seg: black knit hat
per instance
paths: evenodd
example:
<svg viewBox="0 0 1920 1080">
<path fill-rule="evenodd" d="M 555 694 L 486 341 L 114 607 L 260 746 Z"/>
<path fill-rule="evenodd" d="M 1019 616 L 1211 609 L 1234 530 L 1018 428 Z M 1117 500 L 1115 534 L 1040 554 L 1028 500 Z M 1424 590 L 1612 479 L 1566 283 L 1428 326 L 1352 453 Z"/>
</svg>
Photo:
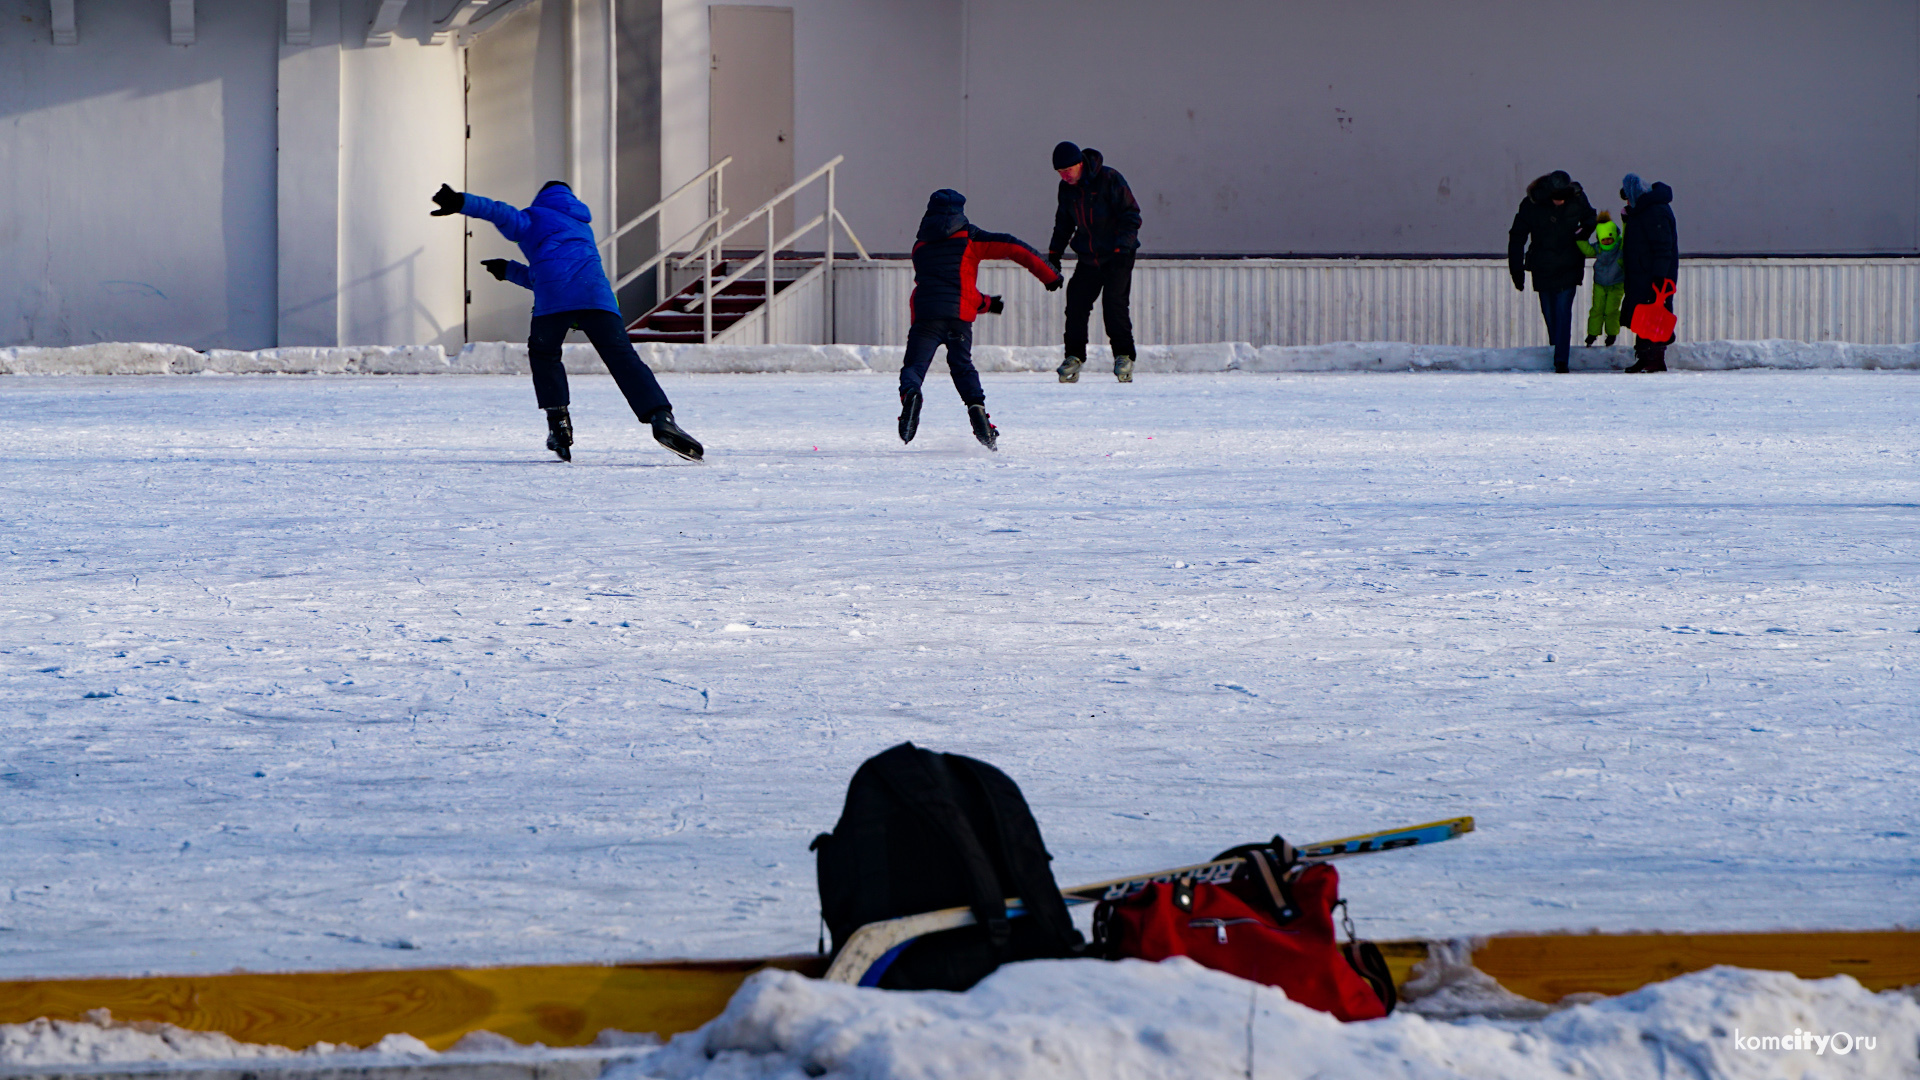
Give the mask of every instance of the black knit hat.
<svg viewBox="0 0 1920 1080">
<path fill-rule="evenodd" d="M 1052 161 L 1054 170 L 1062 170 L 1083 162 L 1082 150 L 1075 144 L 1069 141 L 1062 141 L 1056 145 L 1052 152 Z"/>
</svg>

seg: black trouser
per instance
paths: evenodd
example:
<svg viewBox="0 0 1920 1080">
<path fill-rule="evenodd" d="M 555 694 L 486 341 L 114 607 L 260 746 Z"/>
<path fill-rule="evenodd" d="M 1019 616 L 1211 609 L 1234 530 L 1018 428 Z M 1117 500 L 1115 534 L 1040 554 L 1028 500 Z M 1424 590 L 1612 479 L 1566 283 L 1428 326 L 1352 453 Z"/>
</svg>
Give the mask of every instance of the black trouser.
<svg viewBox="0 0 1920 1080">
<path fill-rule="evenodd" d="M 1112 351 L 1117 356 L 1136 356 L 1129 309 L 1134 255 L 1104 254 L 1098 263 L 1084 257 L 1077 260 L 1075 269 L 1066 286 L 1065 355 L 1085 359 L 1090 315 L 1096 296 L 1101 301 L 1104 324 Z"/>
<path fill-rule="evenodd" d="M 570 405 L 568 382 L 562 360 L 564 338 L 572 328 L 584 331 L 636 415 L 645 422 L 656 412 L 672 407 L 651 369 L 640 359 L 629 340 L 622 317 L 615 312 L 593 309 L 533 315 L 528 340 L 529 360 L 538 406 L 544 409 Z"/>
<path fill-rule="evenodd" d="M 1570 288 L 1551 292 L 1543 291 L 1538 292 L 1539 302 L 1553 348 L 1553 360 L 1556 372 L 1566 370 L 1569 364 L 1573 306 L 1576 290 Z"/>
<path fill-rule="evenodd" d="M 909 331 L 905 357 L 900 376 L 901 393 L 920 392 L 936 349 L 945 344 L 947 362 L 953 382 L 963 402 L 969 405 L 984 404 L 984 393 L 978 373 L 971 360 L 972 323 L 955 317 L 915 321 Z"/>
</svg>

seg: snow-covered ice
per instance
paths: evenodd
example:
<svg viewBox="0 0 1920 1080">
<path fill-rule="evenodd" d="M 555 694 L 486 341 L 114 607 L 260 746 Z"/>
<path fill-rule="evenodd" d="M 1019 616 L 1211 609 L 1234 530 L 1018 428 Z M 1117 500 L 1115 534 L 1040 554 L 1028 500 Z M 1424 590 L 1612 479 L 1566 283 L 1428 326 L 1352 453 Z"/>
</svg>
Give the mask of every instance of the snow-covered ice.
<svg viewBox="0 0 1920 1080">
<path fill-rule="evenodd" d="M 975 446 L 950 388 L 935 378 L 918 442 L 897 444 L 892 380 L 871 375 L 665 376 L 680 421 L 712 448 L 709 465 L 684 465 L 651 443 L 604 377 L 576 379 L 576 462 L 551 461 L 525 380 L 503 376 L 0 379 L 0 837 L 0 977 L 750 956 L 811 949 L 817 928 L 809 838 L 833 825 L 847 778 L 866 756 L 903 739 L 992 760 L 1024 786 L 1066 882 L 1186 862 L 1276 831 L 1303 841 L 1470 812 L 1481 831 L 1436 848 L 1342 864 L 1360 931 L 1375 938 L 1557 928 L 1733 929 L 1912 926 L 1920 907 L 1920 735 L 1914 720 L 1920 635 L 1920 379 L 1901 372 L 1753 372 L 1636 377 L 1523 375 L 1191 375 L 1061 386 L 1045 375 L 988 376 L 1001 453 Z"/>
</svg>

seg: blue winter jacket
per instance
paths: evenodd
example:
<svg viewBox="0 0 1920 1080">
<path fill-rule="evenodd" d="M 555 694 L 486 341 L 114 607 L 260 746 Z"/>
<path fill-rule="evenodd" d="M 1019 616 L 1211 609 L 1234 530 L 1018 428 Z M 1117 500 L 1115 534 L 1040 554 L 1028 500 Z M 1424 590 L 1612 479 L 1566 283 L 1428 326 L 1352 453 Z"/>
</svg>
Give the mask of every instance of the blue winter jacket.
<svg viewBox="0 0 1920 1080">
<path fill-rule="evenodd" d="M 518 243 L 529 263 L 508 262 L 506 279 L 534 291 L 533 316 L 585 309 L 619 312 L 590 227 L 591 211 L 563 184 L 543 188 L 526 210 L 466 192 L 462 214 L 491 222 L 506 239 Z"/>
</svg>

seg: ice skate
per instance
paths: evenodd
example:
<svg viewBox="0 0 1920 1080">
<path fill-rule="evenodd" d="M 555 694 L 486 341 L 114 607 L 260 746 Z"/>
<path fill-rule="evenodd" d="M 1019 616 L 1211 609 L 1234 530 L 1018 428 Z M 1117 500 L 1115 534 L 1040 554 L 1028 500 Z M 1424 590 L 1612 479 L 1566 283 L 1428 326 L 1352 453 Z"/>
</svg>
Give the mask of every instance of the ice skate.
<svg viewBox="0 0 1920 1080">
<path fill-rule="evenodd" d="M 1134 356 L 1116 356 L 1113 370 L 1118 382 L 1123 383 L 1129 383 L 1133 382 Z"/>
<path fill-rule="evenodd" d="M 1059 382 L 1064 383 L 1077 383 L 1080 372 L 1085 362 L 1083 358 L 1070 355 L 1066 357 L 1063 363 L 1056 369 Z"/>
<path fill-rule="evenodd" d="M 997 450 L 998 430 L 990 421 L 990 417 L 983 404 L 968 405 L 968 413 L 973 432 L 978 441 L 990 450 Z"/>
<path fill-rule="evenodd" d="M 898 419 L 898 434 L 903 443 L 911 443 L 917 432 L 924 397 L 919 391 L 902 391 L 901 396 L 902 411 Z"/>
<path fill-rule="evenodd" d="M 546 408 L 549 432 L 545 446 L 562 460 L 570 462 L 573 436 L 568 407 Z"/>
<path fill-rule="evenodd" d="M 663 409 L 653 414 L 650 420 L 654 438 L 664 447 L 685 459 L 698 462 L 703 460 L 704 449 L 701 443 L 676 424 L 670 409 Z"/>
<path fill-rule="evenodd" d="M 1585 336 L 1584 346 L 1589 348 L 1592 347 L 1597 336 L 1598 335 L 1589 335 Z"/>
</svg>

